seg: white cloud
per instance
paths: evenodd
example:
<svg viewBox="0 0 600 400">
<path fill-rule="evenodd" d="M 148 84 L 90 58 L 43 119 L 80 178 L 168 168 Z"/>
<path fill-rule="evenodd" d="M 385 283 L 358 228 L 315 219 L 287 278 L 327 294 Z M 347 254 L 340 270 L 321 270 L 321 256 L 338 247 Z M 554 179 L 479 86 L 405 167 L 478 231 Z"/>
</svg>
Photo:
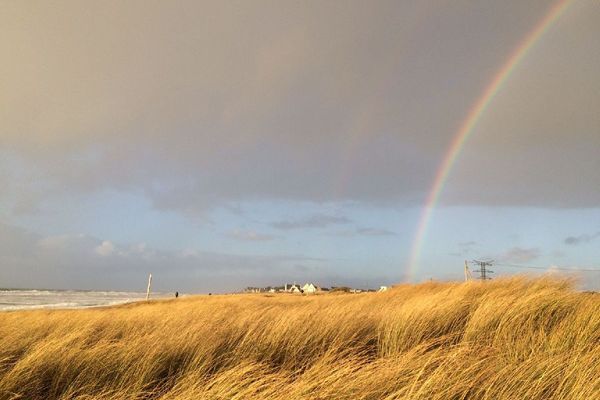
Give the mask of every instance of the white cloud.
<svg viewBox="0 0 600 400">
<path fill-rule="evenodd" d="M 114 253 L 115 249 L 115 245 L 112 242 L 105 240 L 98 246 L 95 249 L 96 254 L 100 255 L 101 256 L 109 256 Z"/>
</svg>

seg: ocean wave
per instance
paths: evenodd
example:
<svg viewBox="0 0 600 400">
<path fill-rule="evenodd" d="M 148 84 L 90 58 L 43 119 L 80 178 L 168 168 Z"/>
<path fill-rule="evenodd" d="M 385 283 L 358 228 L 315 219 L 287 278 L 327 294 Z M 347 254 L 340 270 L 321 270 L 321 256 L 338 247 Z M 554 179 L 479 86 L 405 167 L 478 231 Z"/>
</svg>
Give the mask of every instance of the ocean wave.
<svg viewBox="0 0 600 400">
<path fill-rule="evenodd" d="M 71 291 L 35 290 L 0 290 L 0 311 L 26 310 L 43 309 L 72 309 L 98 307 L 110 306 L 138 301 L 145 299 L 146 294 L 138 292 L 96 291 Z M 171 297 L 170 294 L 158 293 L 153 293 L 151 298 L 164 298 Z"/>
</svg>

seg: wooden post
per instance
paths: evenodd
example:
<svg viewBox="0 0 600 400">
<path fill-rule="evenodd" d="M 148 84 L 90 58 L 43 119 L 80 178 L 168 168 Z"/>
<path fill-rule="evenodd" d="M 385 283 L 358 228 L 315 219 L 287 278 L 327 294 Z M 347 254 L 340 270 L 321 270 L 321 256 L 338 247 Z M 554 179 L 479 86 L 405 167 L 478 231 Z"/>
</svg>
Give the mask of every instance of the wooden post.
<svg viewBox="0 0 600 400">
<path fill-rule="evenodd" d="M 151 289 L 152 279 L 152 274 L 150 273 L 149 275 L 148 282 L 146 298 L 146 302 L 147 300 L 148 302 Z"/>
<path fill-rule="evenodd" d="M 472 280 L 472 276 L 468 266 L 468 264 L 467 260 L 465 260 L 464 269 L 465 281 L 469 281 Z"/>
</svg>

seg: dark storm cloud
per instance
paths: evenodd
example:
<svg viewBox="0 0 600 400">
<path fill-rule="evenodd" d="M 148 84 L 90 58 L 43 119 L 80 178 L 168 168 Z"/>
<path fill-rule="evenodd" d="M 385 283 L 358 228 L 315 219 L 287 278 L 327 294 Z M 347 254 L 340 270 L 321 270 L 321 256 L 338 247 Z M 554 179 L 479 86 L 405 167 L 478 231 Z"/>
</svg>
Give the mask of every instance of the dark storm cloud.
<svg viewBox="0 0 600 400">
<path fill-rule="evenodd" d="M 600 146 L 600 115 L 597 111 L 600 95 L 600 52 L 590 46 L 600 32 L 600 4 L 591 1 L 573 2 L 569 9 L 526 55 L 522 63 L 513 71 L 484 114 L 467 145 L 447 185 L 446 203 L 522 206 L 570 207 L 600 207 L 600 158 L 597 153 Z"/>
<path fill-rule="evenodd" d="M 4 2 L 0 16 L 1 77 L 0 120 L 2 199 L 20 213 L 38 210 L 47 198 L 112 189 L 146 194 L 157 208 L 201 216 L 208 209 L 245 200 L 340 201 L 350 200 L 403 206 L 421 203 L 454 132 L 493 74 L 529 30 L 542 18 L 550 4 L 542 0 L 523 2 L 311 2 L 90 2 L 68 1 L 54 3 Z M 578 1 L 526 58 L 484 118 L 448 188 L 448 203 L 585 207 L 600 205 L 597 149 L 600 145 L 599 86 L 600 57 L 595 39 L 600 35 L 597 3 Z"/>
</svg>

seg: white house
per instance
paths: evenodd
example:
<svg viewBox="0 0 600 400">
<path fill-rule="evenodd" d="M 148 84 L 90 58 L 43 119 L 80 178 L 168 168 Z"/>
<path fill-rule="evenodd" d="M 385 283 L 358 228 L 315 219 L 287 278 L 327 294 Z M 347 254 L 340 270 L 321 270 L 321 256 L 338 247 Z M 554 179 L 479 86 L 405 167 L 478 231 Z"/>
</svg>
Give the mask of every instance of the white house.
<svg viewBox="0 0 600 400">
<path fill-rule="evenodd" d="M 386 286 L 380 286 L 380 289 L 377 291 L 382 292 L 389 290 L 388 289 L 388 287 Z"/>
<path fill-rule="evenodd" d="M 310 293 L 315 293 L 318 291 L 318 287 L 311 283 L 306 283 L 302 288 L 303 293 L 307 293 L 312 294 Z"/>
<path fill-rule="evenodd" d="M 295 284 L 292 285 L 292 286 L 288 288 L 288 292 L 293 293 L 300 293 L 301 291 L 299 287 Z"/>
</svg>

